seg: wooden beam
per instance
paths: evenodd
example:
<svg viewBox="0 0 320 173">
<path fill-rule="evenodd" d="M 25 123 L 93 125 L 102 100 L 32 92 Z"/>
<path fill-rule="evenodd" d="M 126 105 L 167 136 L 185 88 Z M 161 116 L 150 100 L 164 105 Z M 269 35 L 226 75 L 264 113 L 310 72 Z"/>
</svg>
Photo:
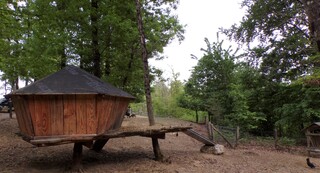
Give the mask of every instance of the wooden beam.
<svg viewBox="0 0 320 173">
<path fill-rule="evenodd" d="M 74 143 L 73 154 L 73 160 L 71 170 L 73 171 L 82 172 L 80 171 L 84 168 L 82 168 L 82 157 L 83 143 L 79 142 L 80 143 Z"/>
<path fill-rule="evenodd" d="M 97 152 L 100 152 L 103 148 L 110 138 L 107 138 L 103 139 L 99 139 L 95 141 L 91 149 Z"/>
<path fill-rule="evenodd" d="M 160 126 L 162 127 L 154 126 L 149 126 L 145 129 L 140 129 L 136 127 L 121 128 L 117 130 L 111 130 L 101 135 L 92 134 L 74 135 L 68 135 L 46 136 L 41 136 L 35 137 L 31 139 L 26 137 L 26 141 L 30 143 L 39 147 L 56 145 L 69 143 L 82 142 L 90 142 L 96 140 L 92 148 L 95 151 L 100 151 L 110 138 L 118 138 L 123 137 L 138 136 L 165 139 L 165 133 L 184 131 L 193 128 L 190 126 L 183 126 L 185 127 L 179 126 L 175 127 L 169 126 Z"/>
</svg>

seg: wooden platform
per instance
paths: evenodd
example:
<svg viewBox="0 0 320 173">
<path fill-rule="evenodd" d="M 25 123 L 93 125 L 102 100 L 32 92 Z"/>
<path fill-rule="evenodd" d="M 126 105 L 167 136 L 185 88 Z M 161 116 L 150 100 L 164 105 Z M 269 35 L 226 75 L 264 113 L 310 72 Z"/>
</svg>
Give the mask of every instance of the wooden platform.
<svg viewBox="0 0 320 173">
<path fill-rule="evenodd" d="M 33 139 L 24 139 L 34 145 L 39 147 L 71 143 L 84 142 L 82 143 L 91 142 L 101 139 L 105 139 L 125 137 L 134 136 L 151 137 L 164 138 L 166 133 L 184 131 L 193 128 L 185 122 L 174 119 L 174 121 L 170 121 L 166 120 L 167 121 L 156 120 L 157 124 L 153 126 L 149 126 L 148 118 L 139 116 L 132 118 L 124 118 L 122 125 L 119 129 L 115 130 L 109 130 L 103 134 L 97 135 L 93 134 L 83 135 L 56 136 L 48 136 L 36 137 Z"/>
</svg>

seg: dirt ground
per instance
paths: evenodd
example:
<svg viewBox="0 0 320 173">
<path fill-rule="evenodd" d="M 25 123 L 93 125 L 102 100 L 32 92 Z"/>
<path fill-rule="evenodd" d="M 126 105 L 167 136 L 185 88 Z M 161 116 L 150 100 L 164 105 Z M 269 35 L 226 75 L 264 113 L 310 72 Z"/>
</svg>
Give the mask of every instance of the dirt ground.
<svg viewBox="0 0 320 173">
<path fill-rule="evenodd" d="M 168 133 L 165 139 L 159 139 L 162 154 L 170 161 L 165 163 L 154 161 L 151 139 L 143 137 L 130 137 L 111 139 L 109 141 L 101 153 L 97 153 L 86 148 L 83 151 L 83 172 L 104 172 L 127 173 L 131 172 L 144 173 L 148 173 L 152 172 L 159 173 L 261 173 L 320 173 L 320 158 L 310 158 L 319 167 L 315 169 L 308 168 L 305 160 L 307 156 L 302 152 L 292 152 L 291 150 L 279 151 L 272 148 L 257 146 L 253 144 L 247 145 L 241 145 L 236 149 L 226 148 L 224 155 L 216 155 L 201 153 L 200 148 L 204 145 L 181 132 L 179 132 L 177 136 L 176 133 Z M 68 167 L 72 161 L 73 144 L 68 144 L 46 147 L 36 147 L 26 142 L 17 134 L 19 131 L 16 119 L 9 119 L 7 114 L 0 114 L 0 172 L 28 173 L 57 172 L 68 172 Z M 182 121 L 177 121 L 173 119 L 156 119 L 156 121 L 170 123 L 179 123 Z"/>
</svg>

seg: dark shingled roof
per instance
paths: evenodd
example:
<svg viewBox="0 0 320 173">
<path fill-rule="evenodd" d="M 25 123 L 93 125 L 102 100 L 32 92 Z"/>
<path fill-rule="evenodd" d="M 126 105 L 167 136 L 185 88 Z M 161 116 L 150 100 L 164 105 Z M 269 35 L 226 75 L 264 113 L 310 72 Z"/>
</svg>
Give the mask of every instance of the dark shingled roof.
<svg viewBox="0 0 320 173">
<path fill-rule="evenodd" d="M 134 97 L 120 89 L 117 88 L 108 83 L 107 83 L 87 72 L 77 67 L 73 66 L 68 66 L 63 69 L 42 79 L 37 81 L 30 85 L 13 92 L 9 95 L 49 95 L 72 94 L 103 94 L 112 96 L 123 97 L 127 98 L 134 99 Z"/>
<path fill-rule="evenodd" d="M 313 123 L 307 127 L 302 130 L 303 131 L 309 130 L 312 131 L 316 129 L 320 129 L 320 122 L 315 122 Z"/>
</svg>

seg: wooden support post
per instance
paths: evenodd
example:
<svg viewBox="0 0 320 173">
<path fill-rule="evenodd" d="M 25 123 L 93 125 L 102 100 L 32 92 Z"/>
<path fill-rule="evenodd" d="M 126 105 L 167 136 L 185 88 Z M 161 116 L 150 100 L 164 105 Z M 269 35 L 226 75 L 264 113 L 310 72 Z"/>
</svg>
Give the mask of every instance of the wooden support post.
<svg viewBox="0 0 320 173">
<path fill-rule="evenodd" d="M 164 159 L 164 158 L 161 152 L 158 140 L 158 138 L 154 137 L 152 137 L 152 141 L 153 149 L 155 157 L 155 160 L 158 161 L 163 161 Z"/>
<path fill-rule="evenodd" d="M 310 136 L 309 129 L 306 133 L 307 145 L 308 156 L 310 157 L 311 155 L 311 153 L 309 149 L 310 149 L 311 137 Z"/>
<path fill-rule="evenodd" d="M 95 141 L 91 149 L 97 152 L 100 152 L 108 141 L 110 139 L 108 138 L 106 139 L 99 139 Z"/>
<path fill-rule="evenodd" d="M 9 99 L 9 116 L 11 120 L 12 118 L 12 106 L 13 108 L 12 104 L 13 105 L 10 97 Z"/>
<path fill-rule="evenodd" d="M 214 136 L 213 138 L 214 133 L 211 127 L 211 123 L 207 123 L 207 126 L 209 139 L 213 141 L 214 140 Z"/>
<path fill-rule="evenodd" d="M 83 147 L 81 142 L 76 142 L 75 144 L 74 142 L 73 155 L 73 160 L 71 170 L 74 171 L 81 171 L 83 169 L 82 166 L 81 161 L 82 163 L 82 151 Z"/>
<path fill-rule="evenodd" d="M 274 145 L 277 150 L 278 146 L 278 132 L 276 127 L 274 130 L 274 135 L 275 145 Z"/>
<path fill-rule="evenodd" d="M 211 137 L 214 142 L 214 134 L 213 125 L 210 121 L 209 123 L 209 127 L 211 132 Z"/>
<path fill-rule="evenodd" d="M 205 116 L 205 124 L 208 125 L 209 119 L 208 121 L 208 116 Z"/>
<path fill-rule="evenodd" d="M 236 128 L 236 139 L 235 146 L 238 146 L 238 141 L 240 138 L 240 128 L 238 125 Z"/>
</svg>

